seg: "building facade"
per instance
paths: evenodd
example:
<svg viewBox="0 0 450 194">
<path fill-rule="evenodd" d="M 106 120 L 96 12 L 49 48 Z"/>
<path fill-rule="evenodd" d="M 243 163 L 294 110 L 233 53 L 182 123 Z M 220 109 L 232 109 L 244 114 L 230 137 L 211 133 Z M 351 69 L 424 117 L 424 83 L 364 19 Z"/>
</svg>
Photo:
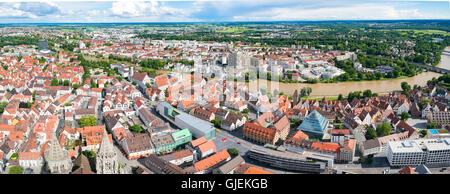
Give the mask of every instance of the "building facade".
<svg viewBox="0 0 450 194">
<path fill-rule="evenodd" d="M 109 140 L 106 130 L 103 131 L 102 140 L 100 146 L 97 153 L 96 154 L 96 166 L 97 174 L 123 174 L 124 170 L 123 171 L 124 167 L 120 166 L 119 165 L 117 158 L 117 154 L 114 150 L 112 143 Z"/>
<path fill-rule="evenodd" d="M 444 139 L 427 139 L 413 140 L 403 141 L 389 142 L 387 146 L 386 155 L 389 162 L 391 166 L 418 166 L 424 164 L 428 166 L 433 167 L 450 166 L 450 138 L 446 138 Z"/>
</svg>

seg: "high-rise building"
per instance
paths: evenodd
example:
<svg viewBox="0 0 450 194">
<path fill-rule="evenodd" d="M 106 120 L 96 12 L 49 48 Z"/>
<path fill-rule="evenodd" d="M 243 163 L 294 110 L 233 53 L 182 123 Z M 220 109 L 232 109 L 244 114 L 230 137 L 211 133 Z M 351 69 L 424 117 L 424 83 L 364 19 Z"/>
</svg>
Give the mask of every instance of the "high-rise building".
<svg viewBox="0 0 450 194">
<path fill-rule="evenodd" d="M 40 51 L 44 51 L 49 50 L 48 43 L 48 41 L 46 40 L 39 40 L 38 45 Z"/>
<path fill-rule="evenodd" d="M 261 61 L 263 60 L 258 58 L 252 57 L 250 57 L 250 65 L 256 67 L 260 67 L 258 66 L 264 62 Z"/>
<path fill-rule="evenodd" d="M 235 67 L 246 67 L 250 66 L 251 62 L 251 58 L 248 54 L 240 52 L 232 52 L 228 57 L 228 66 Z M 257 62 L 256 60 L 255 62 Z"/>
</svg>

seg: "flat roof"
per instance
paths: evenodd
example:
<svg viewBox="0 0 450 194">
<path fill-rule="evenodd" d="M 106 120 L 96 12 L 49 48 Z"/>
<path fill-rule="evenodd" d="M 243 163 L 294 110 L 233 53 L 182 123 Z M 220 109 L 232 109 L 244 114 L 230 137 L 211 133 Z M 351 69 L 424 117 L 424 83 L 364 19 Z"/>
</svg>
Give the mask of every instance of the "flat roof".
<svg viewBox="0 0 450 194">
<path fill-rule="evenodd" d="M 251 150 L 255 152 L 264 153 L 278 157 L 282 158 L 286 158 L 298 160 L 302 160 L 306 161 L 308 157 L 309 158 L 311 158 L 323 160 L 329 161 L 327 160 L 334 160 L 334 157 L 323 154 L 307 151 L 303 151 L 303 154 L 291 152 L 289 151 L 284 151 L 272 150 L 272 149 L 255 146 L 253 146 Z"/>
<path fill-rule="evenodd" d="M 406 152 L 410 153 L 423 152 L 421 148 L 418 143 L 418 142 L 411 140 L 407 141 L 389 141 L 388 144 L 393 153 L 399 152 L 404 153 Z"/>
<path fill-rule="evenodd" d="M 429 151 L 444 150 L 449 150 L 450 148 L 450 138 L 443 138 L 439 139 L 420 139 L 416 140 L 398 141 L 392 141 L 388 142 L 388 144 L 393 152 L 424 152 L 421 150 L 425 149 Z"/>
<path fill-rule="evenodd" d="M 431 151 L 440 150 L 446 150 L 450 149 L 450 138 L 443 138 L 441 139 L 424 139 L 422 140 L 424 145 L 427 149 L 427 150 Z"/>
<path fill-rule="evenodd" d="M 190 129 L 185 128 L 187 129 L 180 130 L 176 132 L 172 133 L 172 136 L 175 141 L 181 138 L 192 136 L 189 130 Z"/>
<path fill-rule="evenodd" d="M 174 117 L 183 121 L 196 129 L 201 131 L 205 133 L 207 133 L 212 130 L 215 130 L 212 123 L 207 122 L 196 117 L 183 112 L 180 112 L 180 114 Z"/>
</svg>

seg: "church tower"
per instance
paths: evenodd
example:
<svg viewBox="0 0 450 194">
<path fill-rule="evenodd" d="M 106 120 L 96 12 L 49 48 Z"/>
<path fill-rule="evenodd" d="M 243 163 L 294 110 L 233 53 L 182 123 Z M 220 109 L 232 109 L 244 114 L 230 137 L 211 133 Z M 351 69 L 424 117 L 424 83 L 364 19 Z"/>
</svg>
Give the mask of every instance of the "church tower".
<svg viewBox="0 0 450 194">
<path fill-rule="evenodd" d="M 49 148 L 45 151 L 44 156 L 44 158 L 47 164 L 47 170 L 48 170 L 53 174 L 66 174 L 70 172 L 72 168 L 72 164 L 69 157 L 68 153 L 66 150 L 62 149 L 57 139 L 57 137 L 56 133 L 53 133 L 51 142 L 50 143 Z"/>
<path fill-rule="evenodd" d="M 119 174 L 119 164 L 117 160 L 117 154 L 114 150 L 113 145 L 109 140 L 106 130 L 103 131 L 102 140 L 100 146 L 96 155 L 96 166 L 97 174 Z"/>
</svg>

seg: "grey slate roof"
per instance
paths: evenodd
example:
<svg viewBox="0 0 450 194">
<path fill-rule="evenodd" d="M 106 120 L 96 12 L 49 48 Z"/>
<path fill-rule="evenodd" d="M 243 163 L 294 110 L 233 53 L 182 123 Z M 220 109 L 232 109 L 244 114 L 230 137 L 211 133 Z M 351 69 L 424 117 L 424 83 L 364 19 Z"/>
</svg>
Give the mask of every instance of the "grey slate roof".
<svg viewBox="0 0 450 194">
<path fill-rule="evenodd" d="M 227 174 L 236 168 L 241 164 L 245 162 L 243 158 L 242 157 L 238 155 L 226 163 L 216 169 L 222 174 Z"/>
</svg>

